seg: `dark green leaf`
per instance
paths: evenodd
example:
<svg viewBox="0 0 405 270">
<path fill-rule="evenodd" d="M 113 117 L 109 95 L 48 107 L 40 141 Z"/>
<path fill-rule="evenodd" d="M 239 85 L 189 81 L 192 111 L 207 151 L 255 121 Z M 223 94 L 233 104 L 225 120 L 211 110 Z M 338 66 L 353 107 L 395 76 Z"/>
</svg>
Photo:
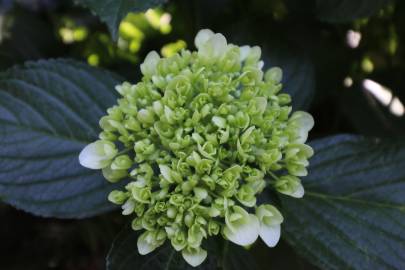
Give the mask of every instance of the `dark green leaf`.
<svg viewBox="0 0 405 270">
<path fill-rule="evenodd" d="M 147 255 L 139 255 L 137 248 L 137 239 L 139 234 L 129 228 L 125 228 L 117 237 L 112 246 L 107 257 L 107 270 L 131 270 L 135 269 L 140 270 L 154 269 L 158 270 L 162 269 L 169 270 L 213 270 L 217 269 L 230 270 L 242 270 L 249 269 L 253 270 L 257 268 L 256 264 L 249 253 L 241 247 L 232 244 L 228 242 L 221 246 L 221 239 L 209 239 L 209 243 L 204 247 L 208 253 L 207 259 L 198 267 L 194 268 L 187 264 L 182 257 L 181 252 L 176 252 L 171 245 L 167 243 L 153 252 Z"/>
<path fill-rule="evenodd" d="M 318 18 L 324 21 L 333 22 L 347 22 L 356 19 L 367 17 L 373 15 L 393 1 L 389 0 L 328 0 L 316 0 L 316 9 L 315 11 Z"/>
<path fill-rule="evenodd" d="M 303 199 L 291 199 L 283 196 L 282 200 L 286 219 L 284 226 L 284 236 L 297 251 L 306 257 L 313 263 L 324 269 L 404 269 L 405 265 L 405 193 L 405 142 L 371 140 L 356 136 L 341 135 L 312 142 L 315 152 L 309 170 L 309 176 L 303 179 L 306 193 Z"/>
<path fill-rule="evenodd" d="M 293 110 L 304 110 L 309 108 L 315 92 L 315 75 L 313 65 L 308 55 L 304 51 L 285 41 L 273 41 L 271 44 L 263 47 L 263 52 L 266 68 L 277 66 L 283 70 L 283 91 L 291 95 Z"/>
<path fill-rule="evenodd" d="M 226 36 L 230 42 L 239 45 L 244 45 L 248 44 L 252 46 L 257 45 L 261 47 L 262 53 L 262 59 L 264 62 L 264 70 L 276 66 L 281 68 L 283 72 L 283 77 L 282 81 L 283 87 L 282 92 L 291 94 L 293 110 L 307 110 L 311 104 L 315 91 L 315 77 L 314 66 L 309 54 L 304 48 L 286 38 L 280 33 L 275 30 L 268 29 L 265 36 L 260 29 L 254 29 L 254 25 L 248 24 L 252 22 L 244 22 L 233 25 L 230 30 L 225 31 Z"/>
<path fill-rule="evenodd" d="M 99 172 L 81 167 L 78 162 L 78 154 L 85 145 L 98 137 L 98 120 L 115 101 L 114 86 L 120 82 L 119 78 L 110 73 L 70 60 L 48 60 L 50 61 L 29 62 L 23 66 L 16 67 L 0 74 L 0 196 L 6 202 L 16 207 L 37 215 L 64 218 L 77 218 L 91 216 L 113 208 L 106 198 L 109 192 L 114 186 L 105 181 Z"/>
<path fill-rule="evenodd" d="M 121 21 L 129 12 L 142 12 L 147 10 L 147 9 L 155 7 L 164 3 L 167 0 L 77 0 L 75 1 L 87 7 L 94 13 L 99 16 L 101 20 L 107 24 L 112 35 L 115 40 L 118 36 L 118 28 Z"/>
</svg>

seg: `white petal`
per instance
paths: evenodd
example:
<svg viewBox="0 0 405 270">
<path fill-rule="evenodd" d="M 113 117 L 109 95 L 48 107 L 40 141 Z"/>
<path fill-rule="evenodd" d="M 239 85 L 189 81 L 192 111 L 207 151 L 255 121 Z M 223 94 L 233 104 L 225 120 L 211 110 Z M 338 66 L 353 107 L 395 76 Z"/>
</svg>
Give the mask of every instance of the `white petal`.
<svg viewBox="0 0 405 270">
<path fill-rule="evenodd" d="M 302 184 L 300 184 L 295 191 L 291 194 L 289 195 L 296 198 L 301 198 L 303 197 L 305 192 L 303 187 Z"/>
<path fill-rule="evenodd" d="M 191 252 L 186 248 L 182 250 L 182 255 L 185 261 L 192 266 L 195 267 L 199 265 L 206 259 L 207 255 L 207 251 L 204 251 L 206 250 L 200 248 L 197 250 L 193 252 Z"/>
<path fill-rule="evenodd" d="M 280 225 L 267 226 L 263 224 L 261 224 L 260 229 L 260 235 L 261 239 L 265 242 L 267 246 L 272 247 L 276 246 L 280 238 Z"/>
<path fill-rule="evenodd" d="M 251 49 L 250 46 L 246 45 L 245 46 L 241 46 L 240 49 L 240 60 L 241 62 L 245 60 L 249 54 Z"/>
<path fill-rule="evenodd" d="M 225 53 L 227 49 L 227 41 L 225 37 L 222 34 L 218 33 L 217 33 L 209 39 L 209 41 L 212 45 L 213 52 L 213 56 L 216 58 L 218 58 L 222 57 Z"/>
<path fill-rule="evenodd" d="M 155 250 L 156 248 L 156 246 L 149 243 L 148 243 L 143 235 L 142 235 L 138 237 L 137 245 L 139 254 L 144 255 L 145 255 Z"/>
<path fill-rule="evenodd" d="M 225 128 L 226 126 L 226 119 L 223 118 L 218 116 L 214 116 L 212 117 L 212 121 L 217 127 L 221 128 Z"/>
<path fill-rule="evenodd" d="M 248 222 L 245 223 L 234 227 L 234 231 L 232 231 L 226 226 L 224 229 L 224 233 L 227 238 L 232 242 L 239 245 L 244 246 L 250 245 L 254 243 L 257 239 L 259 234 L 260 226 L 259 220 L 255 215 L 249 214 L 249 217 Z"/>
<path fill-rule="evenodd" d="M 99 154 L 98 147 L 99 147 L 96 142 L 95 142 L 88 145 L 80 152 L 79 157 L 79 161 L 82 166 L 92 169 L 101 169 L 109 165 L 108 159 L 107 159 L 103 156 Z"/>
<path fill-rule="evenodd" d="M 162 175 L 167 181 L 171 181 L 171 173 L 170 175 L 171 169 L 166 165 L 159 165 L 160 171 Z"/>
<path fill-rule="evenodd" d="M 144 63 L 140 65 L 141 70 L 142 74 L 148 76 L 152 76 L 156 74 L 156 70 L 158 62 L 159 62 L 160 58 L 159 54 L 155 51 L 150 51 L 145 58 Z"/>
<path fill-rule="evenodd" d="M 215 34 L 209 29 L 201 29 L 197 34 L 194 41 L 196 47 L 199 48 L 213 36 Z"/>
<path fill-rule="evenodd" d="M 122 215 L 130 215 L 134 210 L 135 206 L 135 202 L 133 200 L 129 199 L 121 206 L 121 207 L 123 211 L 122 210 Z"/>
<path fill-rule="evenodd" d="M 298 111 L 293 114 L 292 118 L 295 118 L 296 120 L 299 124 L 299 133 L 298 135 L 299 137 L 297 141 L 299 143 L 305 143 L 307 139 L 308 135 L 308 132 L 313 128 L 314 124 L 314 120 L 312 116 L 309 113 L 301 111 Z"/>
</svg>

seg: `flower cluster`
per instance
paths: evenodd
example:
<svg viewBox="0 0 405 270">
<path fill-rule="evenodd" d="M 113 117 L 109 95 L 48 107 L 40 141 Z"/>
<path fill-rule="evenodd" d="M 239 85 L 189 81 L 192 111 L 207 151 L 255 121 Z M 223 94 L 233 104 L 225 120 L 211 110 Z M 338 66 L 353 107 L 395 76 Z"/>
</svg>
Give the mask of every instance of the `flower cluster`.
<svg viewBox="0 0 405 270">
<path fill-rule="evenodd" d="M 132 229 L 143 231 L 138 240 L 138 250 L 141 255 L 151 252 L 168 240 L 176 251 L 181 251 L 184 259 L 192 266 L 197 266 L 205 260 L 207 253 L 202 246 L 204 239 L 220 234 L 226 239 L 242 246 L 252 245 L 259 236 L 270 248 L 276 245 L 280 236 L 280 226 L 284 219 L 275 206 L 268 204 L 257 205 L 257 197 L 268 186 L 284 194 L 299 198 L 305 194 L 299 178 L 307 174 L 308 159 L 314 152 L 305 142 L 314 122 L 308 113 L 299 111 L 292 113 L 289 94 L 280 93 L 282 72 L 279 68 L 272 68 L 263 73 L 260 47 L 229 45 L 224 36 L 209 30 L 201 30 L 194 39 L 198 51 L 192 52 L 187 50 L 168 58 L 162 58 L 154 51 L 150 52 L 141 66 L 142 81 L 134 85 L 126 82 L 116 87 L 121 97 L 117 105 L 108 109 L 108 115 L 101 118 L 100 125 L 103 130 L 100 134 L 100 139 L 84 148 L 79 157 L 80 162 L 83 166 L 93 169 L 101 169 L 104 176 L 110 183 L 130 178 L 124 190 L 116 190 L 110 193 L 109 201 L 122 206 L 122 214 L 133 216 Z"/>
</svg>

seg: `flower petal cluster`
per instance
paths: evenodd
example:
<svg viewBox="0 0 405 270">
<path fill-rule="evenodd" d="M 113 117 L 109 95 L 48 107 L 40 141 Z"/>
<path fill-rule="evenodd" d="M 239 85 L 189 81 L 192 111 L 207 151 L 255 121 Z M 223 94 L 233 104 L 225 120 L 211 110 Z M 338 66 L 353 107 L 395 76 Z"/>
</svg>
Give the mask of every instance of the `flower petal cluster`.
<svg viewBox="0 0 405 270">
<path fill-rule="evenodd" d="M 143 231 L 138 240 L 138 250 L 140 254 L 149 254 L 168 240 L 174 249 L 182 253 L 184 259 L 192 266 L 200 265 L 208 255 L 203 247 L 205 238 L 220 234 L 226 239 L 242 246 L 252 245 L 259 236 L 270 247 L 275 246 L 280 238 L 280 226 L 284 219 L 275 206 L 267 204 L 257 205 L 257 197 L 267 186 L 281 193 L 298 198 L 304 196 L 304 189 L 299 178 L 307 174 L 308 159 L 313 155 L 313 150 L 305 142 L 315 122 L 309 113 L 300 111 L 292 112 L 290 95 L 281 92 L 282 70 L 276 67 L 263 72 L 260 47 L 229 45 L 223 35 L 206 29 L 200 31 L 195 38 L 196 52 L 185 50 L 169 58 L 162 58 L 154 51 L 150 52 L 141 66 L 142 80 L 136 84 L 124 83 L 115 88 L 121 96 L 116 105 L 108 109 L 107 115 L 100 119 L 101 132 L 99 140 L 86 146 L 78 157 L 83 166 L 93 169 L 101 169 L 104 176 L 110 183 L 130 178 L 124 190 L 111 191 L 109 201 L 122 206 L 122 215 L 129 215 L 133 218 L 132 229 Z"/>
</svg>

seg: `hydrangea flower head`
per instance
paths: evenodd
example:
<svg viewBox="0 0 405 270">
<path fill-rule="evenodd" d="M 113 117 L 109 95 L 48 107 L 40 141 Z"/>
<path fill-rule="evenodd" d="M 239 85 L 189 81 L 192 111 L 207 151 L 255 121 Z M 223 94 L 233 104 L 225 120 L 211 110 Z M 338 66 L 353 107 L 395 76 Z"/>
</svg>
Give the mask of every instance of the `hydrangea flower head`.
<svg viewBox="0 0 405 270">
<path fill-rule="evenodd" d="M 202 29 L 195 38 L 196 52 L 185 50 L 169 58 L 162 58 L 154 51 L 150 52 L 141 66 L 142 80 L 134 85 L 127 82 L 115 87 L 121 96 L 116 105 L 108 109 L 108 114 L 100 119 L 101 132 L 99 140 L 85 147 L 78 158 L 83 166 L 93 169 L 101 169 L 104 176 L 110 183 L 130 178 L 124 190 L 111 191 L 109 201 L 122 206 L 122 214 L 132 216 L 132 229 L 142 231 L 137 243 L 139 254 L 149 254 L 168 240 L 175 250 L 181 252 L 185 260 L 192 266 L 200 265 L 208 255 L 202 244 L 209 237 L 220 234 L 226 239 L 242 246 L 252 245 L 259 237 L 270 247 L 275 246 L 280 238 L 280 226 L 284 218 L 275 206 L 268 204 L 257 205 L 257 197 L 267 188 L 272 188 L 281 193 L 298 198 L 305 194 L 299 177 L 307 175 L 308 160 L 313 154 L 311 147 L 304 144 L 314 123 L 313 118 L 308 113 L 300 111 L 292 113 L 289 95 L 281 92 L 282 71 L 278 68 L 272 68 L 264 72 L 260 47 L 229 45 L 223 35 Z"/>
</svg>

